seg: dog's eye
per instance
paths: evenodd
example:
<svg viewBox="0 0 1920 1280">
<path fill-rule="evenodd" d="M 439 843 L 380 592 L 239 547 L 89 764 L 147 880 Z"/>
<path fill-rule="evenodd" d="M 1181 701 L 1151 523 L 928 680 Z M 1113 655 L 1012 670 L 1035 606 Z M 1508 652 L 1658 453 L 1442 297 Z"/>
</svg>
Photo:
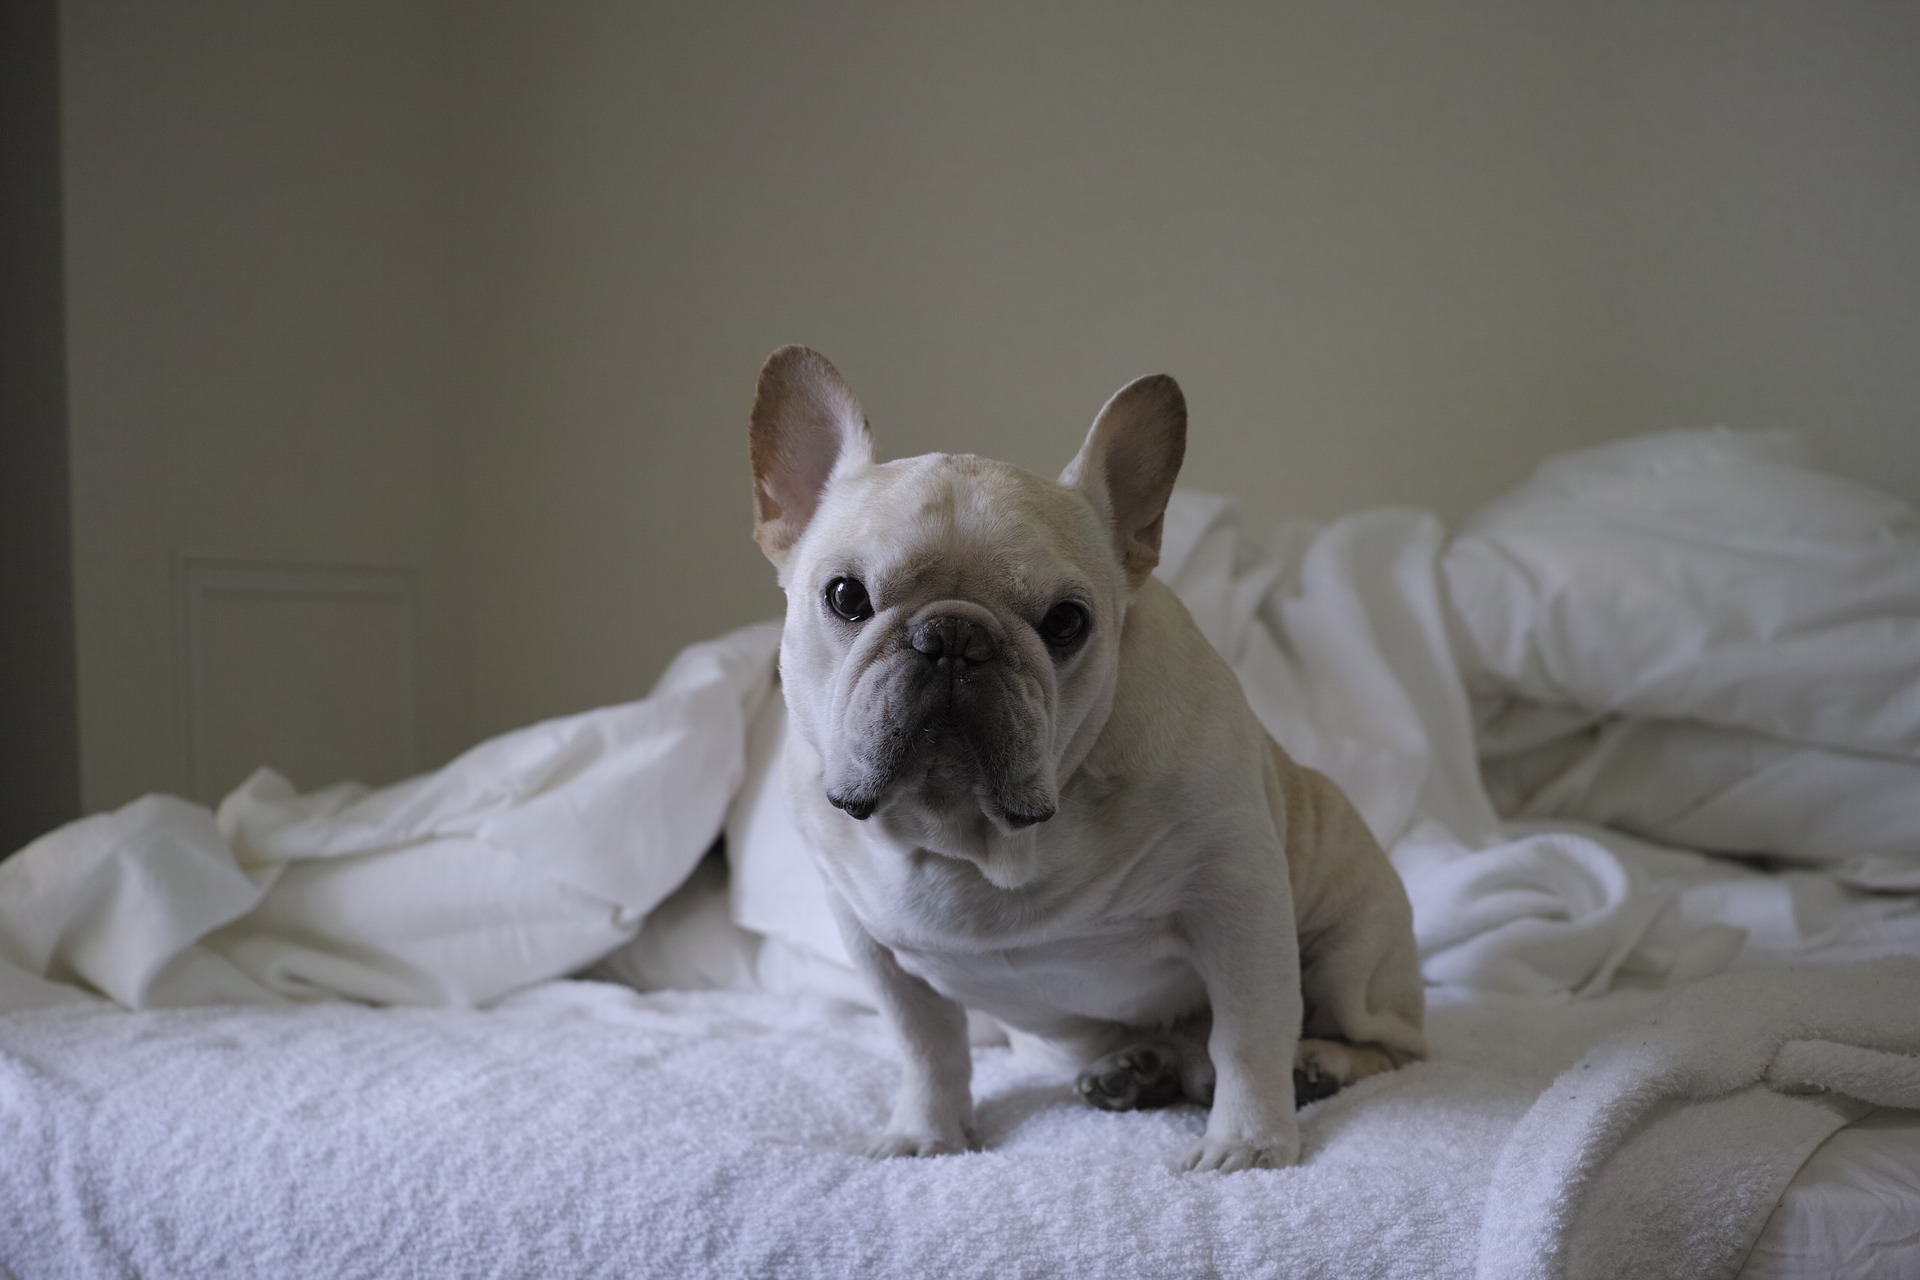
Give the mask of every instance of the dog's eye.
<svg viewBox="0 0 1920 1280">
<path fill-rule="evenodd" d="M 1052 608 L 1044 617 L 1039 627 L 1040 635 L 1051 644 L 1064 646 L 1078 639 L 1086 628 L 1088 620 L 1084 607 L 1069 601 L 1063 601 Z"/>
<path fill-rule="evenodd" d="M 858 622 L 872 616 L 873 610 L 866 588 L 856 578 L 838 577 L 828 583 L 825 595 L 828 605 L 837 615 L 849 621 Z"/>
</svg>

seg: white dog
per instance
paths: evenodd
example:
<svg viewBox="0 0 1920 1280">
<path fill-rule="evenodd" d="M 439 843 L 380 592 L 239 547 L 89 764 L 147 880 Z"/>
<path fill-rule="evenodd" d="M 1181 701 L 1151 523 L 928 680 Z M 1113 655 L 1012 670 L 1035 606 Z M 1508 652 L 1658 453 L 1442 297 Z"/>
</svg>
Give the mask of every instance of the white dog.
<svg viewBox="0 0 1920 1280">
<path fill-rule="evenodd" d="M 1185 1096 L 1212 1108 L 1204 1139 L 1187 1166 L 1225 1171 L 1297 1161 L 1296 1089 L 1311 1098 L 1423 1054 L 1423 997 L 1407 899 L 1398 878 L 1350 803 L 1326 777 L 1293 763 L 1254 719 L 1234 676 L 1169 589 L 1154 579 L 1164 513 L 1185 448 L 1185 403 L 1168 376 L 1138 379 L 1110 399 L 1059 483 L 977 456 L 931 455 L 876 464 L 862 409 L 827 359 L 802 347 L 777 350 L 762 370 L 750 421 L 758 538 L 789 598 L 779 664 L 791 721 L 784 766 L 798 823 L 817 855 L 848 947 L 903 1044 L 906 1072 L 876 1155 L 935 1155 L 972 1145 L 968 1006 L 1074 1060 L 1083 1096 L 1110 1109 L 1164 1105 Z"/>
</svg>

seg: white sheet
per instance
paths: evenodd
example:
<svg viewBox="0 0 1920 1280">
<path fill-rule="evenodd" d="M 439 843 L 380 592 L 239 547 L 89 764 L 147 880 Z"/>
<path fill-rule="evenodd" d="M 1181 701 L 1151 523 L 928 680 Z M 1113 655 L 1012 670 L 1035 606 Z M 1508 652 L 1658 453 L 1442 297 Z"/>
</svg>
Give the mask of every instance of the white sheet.
<svg viewBox="0 0 1920 1280">
<path fill-rule="evenodd" d="M 1256 713 L 1297 758 L 1328 773 L 1350 794 L 1408 882 L 1427 979 L 1437 986 L 1554 1000 L 1605 990 L 1620 970 L 1692 978 L 1726 964 L 1739 942 L 1722 923 L 1678 910 L 1672 860 L 1656 848 L 1591 829 L 1504 829 L 1479 778 L 1467 681 L 1501 696 L 1572 697 L 1576 715 L 1665 707 L 1747 732 L 1799 732 L 1823 750 L 1910 750 L 1920 726 L 1920 632 L 1920 559 L 1904 509 L 1782 462 L 1777 444 L 1723 434 L 1681 433 L 1568 456 L 1482 516 L 1449 548 L 1433 516 L 1376 510 L 1254 542 L 1227 500 L 1179 494 L 1167 518 L 1162 572 L 1239 675 Z M 219 816 L 161 797 L 68 826 L 0 865 L 0 1002 L 58 998 L 40 979 L 82 982 L 131 1006 L 338 996 L 390 1002 L 478 1002 L 561 973 L 617 946 L 698 861 L 747 771 L 747 728 L 768 701 L 774 630 L 762 626 L 688 649 L 649 700 L 532 727 L 482 745 L 440 772 L 374 793 L 344 786 L 301 798 L 264 773 L 227 800 Z M 793 950 L 800 968 L 841 957 L 773 789 L 748 787 L 750 832 L 734 805 L 738 917 Z M 1557 540 L 1551 515 L 1572 501 L 1589 513 L 1582 538 Z M 1621 558 L 1639 592 L 1626 608 L 1607 556 Z M 1892 845 L 1858 851 L 1910 868 L 1919 852 Z M 763 767 L 777 742 L 778 726 L 759 725 L 752 748 Z M 1907 814 L 1913 806 L 1878 796 L 1848 812 Z M 1521 554 L 1536 557 L 1526 574 L 1484 569 Z M 1751 804 L 1749 826 L 1779 811 Z"/>
<path fill-rule="evenodd" d="M 1905 1280 L 1920 1275 L 1920 1111 L 1881 1109 L 1835 1133 L 1807 1160 L 1772 1212 L 1741 1273 L 1741 1280 Z"/>
<path fill-rule="evenodd" d="M 441 770 L 376 792 L 347 784 L 302 797 L 264 770 L 222 803 L 219 817 L 177 798 L 153 797 L 60 828 L 0 864 L 0 1009 L 62 998 L 43 978 L 97 990 L 130 1007 L 342 998 L 388 1003 L 478 1003 L 578 968 L 631 938 L 643 917 L 682 882 L 707 849 L 743 773 L 745 724 L 769 691 L 777 628 L 763 625 L 690 648 L 676 659 L 648 700 L 536 725 L 481 744 Z"/>
<path fill-rule="evenodd" d="M 1920 762 L 1783 742 L 1754 732 L 1682 721 L 1611 717 L 1595 722 L 1586 718 L 1562 735 L 1503 748 L 1502 735 L 1515 733 L 1519 718 L 1565 723 L 1564 715 L 1541 716 L 1544 707 L 1506 700 L 1485 704 L 1480 741 L 1483 775 L 1501 813 L 1528 819 L 1576 819 L 1659 838 L 1667 843 L 1732 854 L 1761 854 L 1809 865 L 1826 865 L 1857 887 L 1920 892 L 1920 809 L 1910 798 L 1920 792 Z"/>
</svg>

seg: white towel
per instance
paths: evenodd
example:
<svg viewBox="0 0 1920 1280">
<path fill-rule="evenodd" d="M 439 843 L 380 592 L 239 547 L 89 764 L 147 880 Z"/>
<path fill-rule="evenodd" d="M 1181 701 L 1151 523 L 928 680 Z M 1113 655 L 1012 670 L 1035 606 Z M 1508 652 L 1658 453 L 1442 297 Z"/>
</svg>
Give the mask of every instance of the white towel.
<svg viewBox="0 0 1920 1280">
<path fill-rule="evenodd" d="M 1434 1060 L 1370 1079 L 1303 1112 L 1304 1162 L 1293 1169 L 1190 1175 L 1174 1167 L 1205 1126 L 1198 1107 L 1113 1115 L 1086 1107 L 1065 1077 L 1024 1068 L 1005 1048 L 975 1052 L 981 1153 L 921 1161 L 869 1161 L 860 1152 L 884 1120 L 899 1061 L 878 1018 L 837 1005 L 739 993 L 654 993 L 578 981 L 543 985 L 490 1010 L 369 1009 L 348 1004 L 130 1012 L 103 1003 L 0 1016 L 0 1273 L 18 1275 L 312 1276 L 316 1275 L 951 1276 L 1453 1276 L 1730 1274 L 1759 1225 L 1748 1213 L 1839 1119 L 1832 1109 L 1764 1087 L 1769 1063 L 1826 1071 L 1784 1047 L 1811 1037 L 1878 1053 L 1918 1043 L 1917 964 L 1772 976 L 1751 986 L 1789 992 L 1776 1018 L 1734 978 L 1712 979 L 1672 998 L 1632 991 L 1556 1007 L 1442 1002 L 1432 1013 Z M 1720 1007 L 1737 1010 L 1720 1037 L 1692 1025 Z M 1882 1092 L 1890 1073 L 1868 1069 L 1861 1085 Z M 1580 1248 L 1597 1238 L 1610 1249 L 1596 1264 Z M 1674 1132 L 1702 1150 L 1673 1152 Z"/>
<path fill-rule="evenodd" d="M 1621 1276 L 1706 1280 L 1735 1275 L 1784 1186 L 1818 1142 L 1874 1105 L 1920 1107 L 1920 963 L 1905 957 L 1846 967 L 1813 966 L 1722 975 L 1680 990 L 1629 1032 L 1605 1040 L 1548 1088 L 1511 1133 L 1490 1179 L 1477 1272 L 1485 1280 Z"/>
</svg>

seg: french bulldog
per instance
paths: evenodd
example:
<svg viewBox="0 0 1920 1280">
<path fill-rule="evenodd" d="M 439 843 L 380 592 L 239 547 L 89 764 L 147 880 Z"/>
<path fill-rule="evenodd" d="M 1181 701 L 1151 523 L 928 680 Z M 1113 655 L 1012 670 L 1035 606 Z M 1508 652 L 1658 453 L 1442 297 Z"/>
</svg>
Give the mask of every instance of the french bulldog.
<svg viewBox="0 0 1920 1280">
<path fill-rule="evenodd" d="M 973 1147 L 968 1008 L 992 1015 L 1022 1047 L 1079 1069 L 1079 1094 L 1107 1109 L 1161 1106 L 1186 1098 L 1211 1108 L 1203 1139 L 1185 1167 L 1224 1171 L 1292 1165 L 1301 1155 L 1296 1104 L 1423 1055 L 1423 992 L 1405 889 L 1354 807 L 1327 777 L 1293 762 L 1256 721 L 1234 676 L 1169 588 L 1155 578 L 1164 514 L 1185 449 L 1186 402 L 1172 377 L 1145 376 L 1112 396 L 1057 482 L 979 456 L 935 454 L 878 463 L 862 408 L 831 363 L 811 349 L 782 347 L 763 366 L 749 420 L 757 538 L 788 598 L 779 662 L 790 725 L 782 765 L 797 824 L 816 856 L 847 948 L 901 1042 L 906 1069 L 875 1156 L 936 1155 Z"/>
</svg>

